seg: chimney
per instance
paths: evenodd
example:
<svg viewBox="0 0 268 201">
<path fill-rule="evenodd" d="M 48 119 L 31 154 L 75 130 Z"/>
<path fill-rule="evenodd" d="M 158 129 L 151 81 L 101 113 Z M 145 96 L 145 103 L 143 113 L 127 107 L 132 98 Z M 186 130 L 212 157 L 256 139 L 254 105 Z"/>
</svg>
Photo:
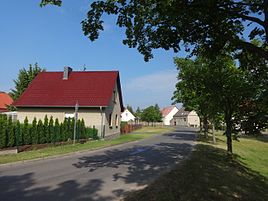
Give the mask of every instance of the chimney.
<svg viewBox="0 0 268 201">
<path fill-rule="evenodd" d="M 65 68 L 64 66 L 63 79 L 64 80 L 68 80 L 69 75 L 72 71 L 72 68 L 67 66 Z"/>
</svg>

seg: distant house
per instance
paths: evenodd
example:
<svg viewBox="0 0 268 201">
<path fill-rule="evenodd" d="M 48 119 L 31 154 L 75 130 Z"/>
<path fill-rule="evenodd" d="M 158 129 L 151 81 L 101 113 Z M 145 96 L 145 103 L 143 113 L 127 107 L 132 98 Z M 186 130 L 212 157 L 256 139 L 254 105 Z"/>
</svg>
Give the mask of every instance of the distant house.
<svg viewBox="0 0 268 201">
<path fill-rule="evenodd" d="M 164 125 L 174 125 L 173 116 L 178 112 L 178 108 L 174 105 L 166 107 L 161 110 L 162 116 L 162 120 Z"/>
<path fill-rule="evenodd" d="M 13 102 L 13 100 L 10 95 L 4 92 L 0 92 L 0 113 L 7 112 L 8 112 L 7 105 L 11 105 Z"/>
<path fill-rule="evenodd" d="M 123 109 L 123 104 L 119 72 L 117 71 L 93 71 L 73 72 L 70 67 L 65 67 L 63 72 L 43 72 L 39 73 L 19 99 L 13 104 L 17 107 L 18 113 L 18 120 L 23 121 L 27 116 L 30 122 L 36 117 L 38 119 L 44 119 L 46 114 L 49 118 L 51 115 L 54 119 L 58 118 L 61 123 L 66 118 L 75 116 L 75 105 L 78 104 L 78 118 L 81 119 L 83 118 L 86 126 L 91 127 L 95 126 L 98 130 L 98 134 L 102 137 L 107 137 L 120 134 L 120 116 Z"/>
<path fill-rule="evenodd" d="M 174 116 L 174 124 L 178 126 L 191 127 L 199 127 L 200 123 L 200 120 L 196 112 L 194 111 L 186 111 L 185 108 L 181 108 Z"/>
<path fill-rule="evenodd" d="M 130 122 L 128 121 L 134 122 L 135 120 L 135 116 L 127 109 L 126 109 L 122 112 L 121 117 L 121 121 L 126 122 Z"/>
</svg>

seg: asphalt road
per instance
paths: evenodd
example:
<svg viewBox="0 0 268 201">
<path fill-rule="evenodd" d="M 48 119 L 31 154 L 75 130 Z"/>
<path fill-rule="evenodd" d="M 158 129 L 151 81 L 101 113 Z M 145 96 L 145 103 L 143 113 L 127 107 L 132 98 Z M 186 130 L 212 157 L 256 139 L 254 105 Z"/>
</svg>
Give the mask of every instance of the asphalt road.
<svg viewBox="0 0 268 201">
<path fill-rule="evenodd" d="M 31 162 L 20 164 L 4 166 L 0 166 L 0 201 L 61 201 L 107 201 L 118 200 L 124 196 L 127 192 L 145 187 L 150 182 L 164 172 L 167 171 L 180 161 L 190 153 L 194 145 L 195 133 L 193 129 L 178 129 L 174 132 L 156 136 L 139 142 L 131 143 L 110 148 L 91 152 L 85 152 L 68 156 Z"/>
</svg>

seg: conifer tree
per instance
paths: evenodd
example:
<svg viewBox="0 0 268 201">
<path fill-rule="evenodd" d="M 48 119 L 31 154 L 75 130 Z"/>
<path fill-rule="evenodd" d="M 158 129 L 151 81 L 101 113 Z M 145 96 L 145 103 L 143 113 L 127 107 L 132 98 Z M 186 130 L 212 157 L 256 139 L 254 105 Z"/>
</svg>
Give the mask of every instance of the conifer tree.
<svg viewBox="0 0 268 201">
<path fill-rule="evenodd" d="M 17 100 L 20 96 L 25 90 L 32 81 L 38 74 L 40 72 L 45 69 L 41 69 L 36 62 L 33 68 L 31 64 L 30 64 L 28 69 L 24 68 L 19 71 L 18 77 L 15 81 L 14 79 L 15 87 L 16 88 L 12 89 L 12 90 L 10 94 L 14 100 Z"/>
<path fill-rule="evenodd" d="M 51 115 L 49 122 L 48 130 L 48 134 L 49 138 L 48 137 L 49 141 L 48 140 L 49 143 L 53 142 L 54 143 L 55 142 L 54 135 L 54 121 L 52 116 Z"/>
<path fill-rule="evenodd" d="M 44 133 L 43 124 L 41 120 L 39 119 L 37 126 L 37 144 L 41 144 L 44 143 Z"/>
<path fill-rule="evenodd" d="M 45 143 L 49 142 L 50 137 L 49 136 L 49 127 L 48 129 L 49 121 L 47 115 L 45 115 L 43 127 L 43 143 Z"/>
<path fill-rule="evenodd" d="M 15 145 L 17 146 L 24 145 L 23 141 L 22 140 L 22 133 L 23 131 L 21 129 L 21 125 L 19 121 L 17 119 L 16 123 L 13 124 L 13 128 L 14 127 L 13 129 L 15 142 L 14 146 Z"/>
<path fill-rule="evenodd" d="M 32 144 L 38 144 L 39 136 L 38 138 L 37 127 L 37 120 L 35 117 L 34 119 L 31 126 L 31 133 L 30 131 L 31 134 Z"/>
<path fill-rule="evenodd" d="M 0 115 L 0 148 L 3 148 L 7 146 L 6 141 L 7 141 L 6 137 L 6 133 L 5 131 L 7 123 L 7 120 L 6 115 Z"/>
<path fill-rule="evenodd" d="M 55 121 L 55 127 L 53 135 L 53 142 L 57 142 L 60 141 L 61 131 L 60 130 L 60 126 L 58 118 L 56 118 Z"/>
<path fill-rule="evenodd" d="M 14 132 L 14 128 L 13 124 L 12 119 L 10 116 L 8 119 L 6 130 L 7 140 L 8 138 L 7 146 L 9 147 L 13 147 L 15 144 Z"/>
<path fill-rule="evenodd" d="M 24 120 L 24 124 L 22 125 L 22 129 L 21 136 L 23 136 L 24 140 L 23 139 L 23 144 L 30 144 L 30 131 L 29 124 L 27 116 Z"/>
</svg>

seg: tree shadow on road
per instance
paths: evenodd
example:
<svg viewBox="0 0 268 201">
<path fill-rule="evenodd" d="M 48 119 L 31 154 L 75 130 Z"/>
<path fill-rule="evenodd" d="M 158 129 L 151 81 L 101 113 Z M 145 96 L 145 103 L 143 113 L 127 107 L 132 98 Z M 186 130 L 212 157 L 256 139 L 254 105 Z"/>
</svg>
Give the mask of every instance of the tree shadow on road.
<svg viewBox="0 0 268 201">
<path fill-rule="evenodd" d="M 100 155 L 90 156 L 85 156 L 80 158 L 78 163 L 72 164 L 78 168 L 88 168 L 88 172 L 93 172 L 102 168 L 112 168 L 116 171 L 113 175 L 113 181 L 121 180 L 126 184 L 134 183 L 138 186 L 142 186 L 147 184 L 164 172 L 165 172 L 189 154 L 192 149 L 192 145 L 185 143 L 180 144 L 176 143 L 160 143 L 153 146 L 135 146 L 131 148 L 122 150 L 118 149 L 105 151 L 105 153 Z M 122 167 L 128 170 L 123 173 L 120 170 Z"/>
<path fill-rule="evenodd" d="M 56 188 L 52 188 L 48 186 L 44 187 L 35 187 L 35 182 L 33 178 L 33 173 L 30 173 L 19 176 L 1 176 L 0 179 L 1 188 L 0 195 L 0 200 L 7 201 L 13 201 L 17 200 L 22 201 L 49 201 L 47 200 L 56 201 L 108 201 L 112 199 L 111 197 L 100 196 L 97 192 L 102 188 L 103 181 L 98 179 L 91 180 L 86 183 L 82 185 L 78 183 L 74 180 L 70 180 L 59 184 Z"/>
</svg>

